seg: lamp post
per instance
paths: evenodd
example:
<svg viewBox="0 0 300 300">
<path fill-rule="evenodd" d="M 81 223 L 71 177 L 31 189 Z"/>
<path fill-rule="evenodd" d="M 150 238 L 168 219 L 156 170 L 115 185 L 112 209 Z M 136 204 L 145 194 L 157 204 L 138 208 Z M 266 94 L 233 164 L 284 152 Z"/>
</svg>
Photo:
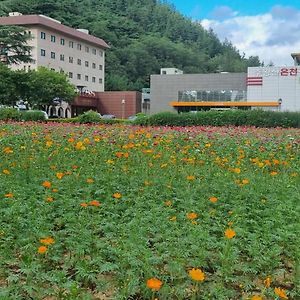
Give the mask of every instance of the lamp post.
<svg viewBox="0 0 300 300">
<path fill-rule="evenodd" d="M 122 99 L 121 101 L 122 115 L 122 119 L 126 118 L 125 117 L 125 106 L 126 102 L 125 99 Z"/>
</svg>

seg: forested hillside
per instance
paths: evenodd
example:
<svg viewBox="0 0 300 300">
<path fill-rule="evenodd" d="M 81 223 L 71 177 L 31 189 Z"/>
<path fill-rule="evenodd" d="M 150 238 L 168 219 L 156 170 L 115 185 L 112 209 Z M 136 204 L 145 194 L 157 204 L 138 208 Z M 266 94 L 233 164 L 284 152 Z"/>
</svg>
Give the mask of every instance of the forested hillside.
<svg viewBox="0 0 300 300">
<path fill-rule="evenodd" d="M 106 90 L 139 90 L 143 87 L 149 86 L 149 74 L 158 74 L 161 67 L 177 67 L 187 73 L 203 73 L 224 71 L 233 72 L 246 71 L 247 66 L 256 66 L 260 64 L 258 57 L 251 57 L 247 59 L 236 50 L 230 42 L 221 42 L 212 31 L 208 31 L 177 12 L 175 8 L 163 1 L 151 0 L 0 0 L 0 15 L 6 15 L 10 11 L 16 11 L 26 14 L 43 14 L 59 20 L 64 24 L 77 28 L 87 28 L 93 35 L 103 38 L 112 48 L 107 51 L 106 62 Z"/>
</svg>

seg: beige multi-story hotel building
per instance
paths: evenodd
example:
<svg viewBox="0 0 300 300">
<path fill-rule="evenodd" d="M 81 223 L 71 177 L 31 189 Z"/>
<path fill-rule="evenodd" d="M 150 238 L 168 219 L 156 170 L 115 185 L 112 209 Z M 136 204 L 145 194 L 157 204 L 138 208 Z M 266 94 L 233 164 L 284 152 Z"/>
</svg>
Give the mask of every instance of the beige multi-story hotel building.
<svg viewBox="0 0 300 300">
<path fill-rule="evenodd" d="M 59 72 L 64 72 L 69 78 L 70 82 L 74 84 L 80 91 L 85 90 L 90 91 L 103 92 L 105 75 L 104 71 L 105 67 L 105 50 L 109 47 L 105 41 L 89 34 L 87 29 L 75 29 L 64 25 L 60 22 L 54 19 L 41 15 L 23 15 L 19 13 L 10 13 L 8 17 L 0 17 L 0 25 L 19 25 L 25 27 L 28 32 L 30 32 L 33 38 L 28 44 L 33 47 L 31 53 L 33 61 L 32 63 L 21 64 L 12 66 L 13 69 L 35 69 L 38 67 L 43 66 Z"/>
</svg>

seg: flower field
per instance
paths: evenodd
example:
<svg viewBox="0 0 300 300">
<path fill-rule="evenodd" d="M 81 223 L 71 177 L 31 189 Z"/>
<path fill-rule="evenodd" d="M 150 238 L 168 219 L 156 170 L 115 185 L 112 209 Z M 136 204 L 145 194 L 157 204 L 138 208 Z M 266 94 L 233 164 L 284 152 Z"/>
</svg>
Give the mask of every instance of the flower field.
<svg viewBox="0 0 300 300">
<path fill-rule="evenodd" d="M 239 127 L 208 127 L 146 128 L 122 125 L 105 125 L 91 126 L 68 124 L 0 123 L 0 300 L 31 299 L 201 299 L 205 300 L 240 299 L 258 300 L 263 299 L 300 299 L 300 129 L 262 129 Z"/>
</svg>

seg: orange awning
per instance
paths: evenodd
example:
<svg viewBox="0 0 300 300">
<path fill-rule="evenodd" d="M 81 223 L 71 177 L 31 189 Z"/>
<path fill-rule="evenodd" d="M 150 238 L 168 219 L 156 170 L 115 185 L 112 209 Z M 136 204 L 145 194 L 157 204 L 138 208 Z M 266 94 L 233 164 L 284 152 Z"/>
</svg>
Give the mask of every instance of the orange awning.
<svg viewBox="0 0 300 300">
<path fill-rule="evenodd" d="M 173 102 L 169 102 L 170 106 L 177 107 L 191 106 L 198 107 L 277 107 L 281 105 L 278 101 L 268 102 L 245 102 L 247 101 L 239 102 L 217 102 L 213 101 L 209 102 L 191 102 L 171 101 Z"/>
</svg>

